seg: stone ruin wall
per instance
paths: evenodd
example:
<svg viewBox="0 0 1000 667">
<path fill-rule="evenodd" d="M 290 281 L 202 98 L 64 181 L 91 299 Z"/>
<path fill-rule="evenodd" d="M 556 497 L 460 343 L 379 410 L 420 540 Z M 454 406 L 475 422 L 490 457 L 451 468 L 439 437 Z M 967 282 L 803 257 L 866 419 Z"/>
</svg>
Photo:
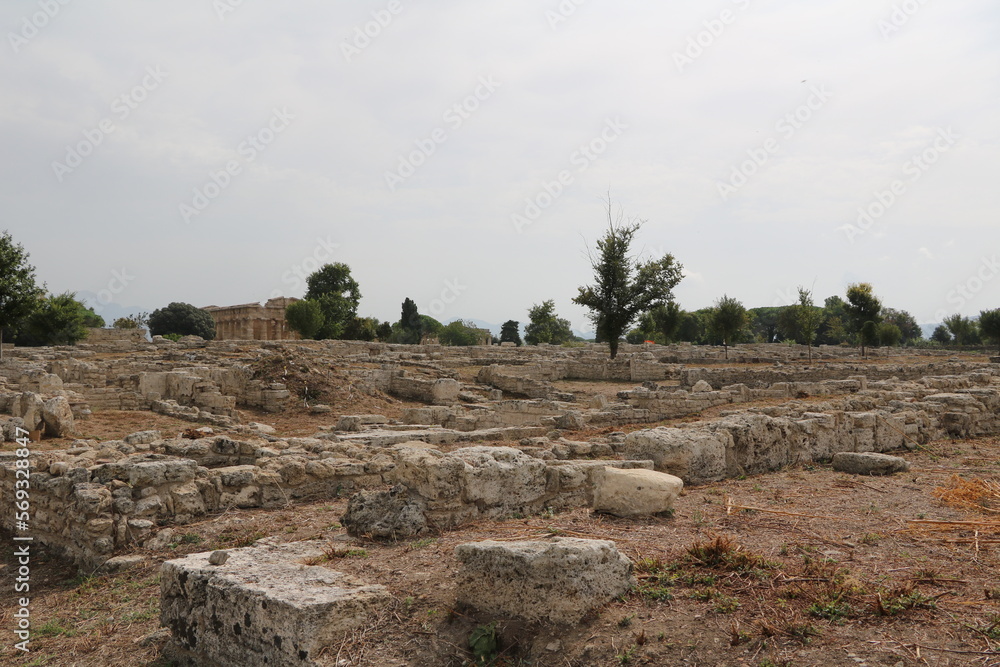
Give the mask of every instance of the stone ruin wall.
<svg viewBox="0 0 1000 667">
<path fill-rule="evenodd" d="M 160 438 L 156 433 L 136 433 L 120 442 L 86 443 L 62 452 L 41 452 L 32 456 L 33 527 L 40 540 L 89 568 L 99 564 L 119 551 L 173 539 L 173 527 L 230 507 L 275 507 L 299 498 L 332 496 L 361 489 L 401 483 L 420 505 L 431 524 L 446 528 L 469 520 L 554 507 L 586 506 L 592 501 L 594 475 L 608 465 L 652 468 L 698 483 L 773 470 L 792 464 L 826 460 L 841 451 L 886 451 L 917 447 L 945 436 L 970 437 L 1000 433 L 1000 386 L 988 372 L 932 378 L 907 383 L 853 381 L 858 392 L 817 404 L 792 401 L 768 408 L 732 413 L 715 422 L 643 430 L 611 436 L 604 442 L 576 443 L 550 437 L 527 437 L 520 447 L 466 447 L 446 454 L 427 444 L 379 442 L 360 433 L 326 432 L 312 438 L 237 440 L 222 436 L 193 440 Z M 12 453 L 0 454 L 0 494 L 13 493 L 14 470 Z M 650 390 L 635 390 L 633 400 L 671 400 Z M 11 507 L 0 509 L 0 525 L 9 530 L 14 522 Z M 789 391 L 786 387 L 759 391 Z"/>
</svg>

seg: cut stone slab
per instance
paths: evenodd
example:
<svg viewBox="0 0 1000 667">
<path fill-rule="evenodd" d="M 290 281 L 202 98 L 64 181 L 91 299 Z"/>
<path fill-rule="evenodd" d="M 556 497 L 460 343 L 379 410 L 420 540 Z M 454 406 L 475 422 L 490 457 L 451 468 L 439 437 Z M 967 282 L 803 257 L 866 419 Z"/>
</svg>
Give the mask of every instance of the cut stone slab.
<svg viewBox="0 0 1000 667">
<path fill-rule="evenodd" d="M 594 511 L 625 517 L 654 515 L 672 510 L 674 502 L 683 488 L 683 480 L 673 475 L 644 469 L 623 469 L 606 467 L 596 478 L 593 507 Z"/>
<path fill-rule="evenodd" d="M 171 630 L 175 646 L 185 660 L 197 665 L 212 664 L 223 666 L 269 665 L 274 667 L 316 665 L 320 650 L 340 640 L 348 633 L 368 623 L 371 616 L 390 601 L 391 596 L 383 586 L 367 584 L 349 575 L 306 563 L 323 555 L 323 544 L 313 541 L 277 545 L 265 544 L 227 551 L 229 558 L 221 565 L 210 565 L 211 552 L 198 553 L 164 563 L 161 570 L 161 623 Z"/>
<path fill-rule="evenodd" d="M 456 555 L 462 564 L 458 577 L 457 595 L 458 601 L 487 613 L 519 617 L 534 621 L 547 621 L 555 623 L 576 623 L 589 612 L 606 604 L 627 591 L 634 585 L 631 561 L 619 552 L 612 541 L 572 538 L 556 538 L 549 540 L 508 542 L 484 541 L 456 546 Z"/>
<path fill-rule="evenodd" d="M 408 489 L 400 484 L 387 491 L 361 491 L 350 498 L 346 512 L 340 519 L 350 535 L 397 540 L 415 536 L 424 532 L 428 529 L 423 504 L 411 498 Z"/>
<path fill-rule="evenodd" d="M 908 463 L 902 458 L 884 454 L 869 452 L 862 453 L 850 452 L 843 452 L 833 455 L 832 464 L 834 470 L 851 474 L 864 475 L 887 475 L 907 471 L 909 467 Z"/>
<path fill-rule="evenodd" d="M 688 483 L 701 483 L 720 480 L 727 476 L 727 451 L 732 445 L 732 436 L 726 431 L 712 433 L 691 429 L 658 427 L 633 432 L 626 436 L 622 453 L 629 459 L 642 460 L 652 460 L 657 471 L 673 474 Z"/>
</svg>

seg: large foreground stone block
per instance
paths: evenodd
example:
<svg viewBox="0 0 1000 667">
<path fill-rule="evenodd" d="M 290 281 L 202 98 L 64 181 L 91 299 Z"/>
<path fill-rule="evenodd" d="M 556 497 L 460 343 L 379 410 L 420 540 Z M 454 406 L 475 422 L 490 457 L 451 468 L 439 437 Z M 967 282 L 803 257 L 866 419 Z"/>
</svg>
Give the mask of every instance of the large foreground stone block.
<svg viewBox="0 0 1000 667">
<path fill-rule="evenodd" d="M 323 554 L 321 542 L 299 542 L 281 545 L 263 545 L 226 551 L 228 558 L 215 558 L 216 566 L 210 562 L 211 552 L 194 554 L 164 563 L 161 572 L 161 623 L 170 629 L 184 659 L 195 665 L 216 664 L 224 667 L 235 666 L 267 665 L 272 667 L 313 665 L 321 649 L 336 642 L 347 633 L 369 622 L 369 617 L 391 599 L 384 586 L 366 584 L 348 575 L 323 567 L 306 565 L 308 561 Z"/>
<path fill-rule="evenodd" d="M 594 492 L 593 510 L 623 517 L 652 515 L 669 511 L 673 508 L 673 504 L 683 488 L 683 480 L 673 475 L 642 469 L 622 469 L 607 467 L 597 477 Z"/>
<path fill-rule="evenodd" d="M 456 555 L 463 564 L 459 574 L 458 601 L 489 613 L 521 617 L 529 620 L 568 623 L 578 622 L 586 613 L 607 603 L 630 589 L 634 584 L 631 561 L 620 553 L 612 541 L 571 538 L 555 538 L 551 540 L 510 542 L 485 541 L 456 546 Z"/>
</svg>

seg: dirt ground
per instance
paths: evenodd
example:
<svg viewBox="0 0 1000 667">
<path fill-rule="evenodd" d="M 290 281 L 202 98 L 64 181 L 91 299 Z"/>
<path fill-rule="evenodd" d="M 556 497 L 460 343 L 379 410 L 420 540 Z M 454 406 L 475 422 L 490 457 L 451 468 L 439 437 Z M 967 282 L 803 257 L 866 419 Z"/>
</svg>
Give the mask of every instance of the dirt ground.
<svg viewBox="0 0 1000 667">
<path fill-rule="evenodd" d="M 1000 481 L 1000 439 L 938 441 L 908 455 L 911 472 L 884 478 L 857 478 L 814 465 L 686 489 L 670 518 L 626 520 L 594 515 L 584 509 L 481 523 L 407 542 L 375 543 L 348 537 L 339 522 L 347 498 L 293 505 L 277 510 L 231 511 L 178 529 L 178 541 L 159 553 L 146 552 L 148 565 L 119 575 L 88 576 L 44 555 L 32 564 L 32 653 L 17 656 L 7 639 L 0 651 L 0 665 L 170 665 L 162 650 L 167 638 L 158 627 L 158 564 L 181 554 L 247 545 L 260 538 L 321 540 L 329 555 L 321 564 L 388 586 L 396 601 L 372 627 L 329 649 L 323 659 L 330 665 L 473 665 L 469 635 L 492 622 L 498 644 L 494 665 L 887 665 L 1000 665 L 1000 498 L 985 497 L 979 506 L 954 507 L 935 495 L 958 480 Z M 611 539 L 636 563 L 639 587 L 573 627 L 544 626 L 491 617 L 455 607 L 456 544 L 483 539 L 545 539 L 558 535 Z M 7 549 L 0 570 L 0 587 L 6 601 L 13 586 L 13 561 Z M 11 605 L 3 604 L 0 627 L 11 628 Z"/>
</svg>

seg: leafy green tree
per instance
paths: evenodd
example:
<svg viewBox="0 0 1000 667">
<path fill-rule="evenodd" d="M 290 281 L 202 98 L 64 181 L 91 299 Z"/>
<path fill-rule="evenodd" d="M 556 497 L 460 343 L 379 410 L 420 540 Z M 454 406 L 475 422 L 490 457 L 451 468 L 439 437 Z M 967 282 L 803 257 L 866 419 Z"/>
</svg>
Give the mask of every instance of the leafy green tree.
<svg viewBox="0 0 1000 667">
<path fill-rule="evenodd" d="M 808 347 L 808 355 L 810 362 L 813 358 L 811 349 L 816 337 L 818 328 L 823 318 L 823 309 L 815 307 L 811 291 L 799 285 L 798 290 L 798 304 L 792 307 L 799 335 Z"/>
<path fill-rule="evenodd" d="M 708 329 L 707 316 L 707 312 L 701 311 L 694 311 L 692 312 L 683 312 L 680 325 L 678 329 L 677 340 L 697 344 L 703 343 Z"/>
<path fill-rule="evenodd" d="M 904 310 L 899 310 L 891 308 L 883 308 L 881 315 L 883 321 L 896 326 L 900 331 L 901 337 L 900 341 L 905 344 L 922 339 L 923 335 L 921 327 L 917 323 L 913 315 Z"/>
<path fill-rule="evenodd" d="M 148 326 L 149 314 L 143 312 L 128 316 L 117 318 L 114 322 L 112 326 L 116 329 L 135 330 L 144 328 Z"/>
<path fill-rule="evenodd" d="M 716 302 L 712 312 L 710 325 L 713 333 L 721 339 L 725 349 L 725 355 L 728 360 L 728 344 L 738 337 L 742 331 L 748 324 L 748 314 L 742 303 L 735 299 L 725 295 Z"/>
<path fill-rule="evenodd" d="M 285 315 L 286 322 L 291 329 L 296 332 L 304 339 L 314 339 L 324 323 L 323 313 L 318 303 L 313 300 L 306 299 L 293 302 L 286 306 Z"/>
<path fill-rule="evenodd" d="M 41 301 L 28 317 L 23 320 L 15 336 L 16 344 L 27 346 L 43 346 L 72 345 L 87 337 L 87 328 L 99 319 L 102 326 L 104 321 L 83 303 L 77 300 L 71 291 L 58 295 L 50 295 Z"/>
<path fill-rule="evenodd" d="M 777 322 L 775 338 L 773 342 L 784 341 L 795 341 L 802 344 L 805 344 L 802 334 L 800 323 L 797 318 L 798 310 L 796 305 L 781 308 L 776 319 Z"/>
<path fill-rule="evenodd" d="M 508 320 L 501 326 L 501 330 L 499 340 L 500 343 L 507 342 L 513 342 L 518 346 L 522 346 L 522 340 L 519 331 L 519 321 Z"/>
<path fill-rule="evenodd" d="M 471 322 L 466 322 L 457 320 L 444 326 L 438 335 L 439 342 L 443 345 L 462 346 L 471 346 L 478 345 L 484 340 L 483 332 L 479 329 Z"/>
<path fill-rule="evenodd" d="M 783 307 L 761 307 L 748 310 L 748 317 L 755 342 L 766 343 L 776 342 L 785 338 L 795 337 L 787 335 L 783 329 L 788 324 L 783 317 L 787 309 Z"/>
<path fill-rule="evenodd" d="M 212 340 L 215 336 L 215 323 L 211 315 L 206 311 L 184 302 L 172 302 L 168 306 L 153 311 L 149 317 L 149 330 L 151 335 L 158 335 L 177 334 L 181 336 L 194 335 L 199 336 L 207 340 Z"/>
<path fill-rule="evenodd" d="M 597 241 L 597 254 L 590 256 L 595 281 L 593 285 L 579 287 L 574 302 L 591 310 L 590 317 L 595 326 L 598 342 L 608 342 L 612 359 L 616 357 L 620 339 L 640 313 L 672 300 L 672 291 L 682 278 L 682 267 L 669 253 L 656 260 L 642 261 L 629 253 L 635 235 L 645 221 L 639 220 L 624 220 L 621 211 L 615 220 L 612 215 L 610 198 L 607 206 L 608 228 L 603 237 Z"/>
<path fill-rule="evenodd" d="M 995 309 L 981 311 L 979 317 L 979 328 L 982 336 L 1000 346 L 1000 309 Z"/>
<path fill-rule="evenodd" d="M 847 291 L 847 302 L 845 309 L 854 331 L 860 333 L 863 327 L 869 322 L 873 322 L 873 332 L 871 337 L 859 336 L 859 342 L 862 349 L 862 356 L 865 356 L 866 343 L 870 345 L 877 335 L 876 325 L 881 321 L 880 316 L 882 305 L 880 300 L 875 296 L 872 286 L 868 283 L 849 284 Z"/>
<path fill-rule="evenodd" d="M 944 319 L 944 324 L 948 329 L 953 337 L 956 345 L 962 345 L 975 344 L 978 340 L 978 331 L 976 322 L 959 314 L 955 314 Z"/>
<path fill-rule="evenodd" d="M 678 335 L 684 312 L 674 300 L 670 300 L 665 303 L 653 307 L 648 313 L 651 318 L 654 330 L 662 338 L 661 342 L 664 344 L 670 344 L 678 340 Z"/>
<path fill-rule="evenodd" d="M 530 322 L 525 326 L 525 342 L 530 345 L 536 345 L 542 343 L 557 345 L 570 341 L 574 338 L 569 321 L 558 317 L 555 313 L 555 307 L 554 300 L 547 300 L 540 304 L 535 304 L 529 309 L 528 314 Z"/>
<path fill-rule="evenodd" d="M 847 328 L 848 317 L 846 309 L 846 303 L 838 296 L 834 295 L 825 299 L 823 309 L 824 317 L 817 331 L 817 340 L 818 344 L 838 345 L 847 342 L 850 337 Z"/>
<path fill-rule="evenodd" d="M 443 330 L 444 326 L 441 322 L 428 315 L 420 315 L 421 325 L 421 330 L 424 335 L 437 336 Z"/>
<path fill-rule="evenodd" d="M 377 336 L 377 331 L 379 323 L 377 319 L 368 317 L 354 317 L 345 328 L 341 338 L 345 340 L 374 341 Z"/>
<path fill-rule="evenodd" d="M 877 343 L 882 346 L 891 347 L 898 345 L 902 339 L 902 333 L 899 327 L 891 322 L 884 321 L 877 325 L 876 332 Z"/>
<path fill-rule="evenodd" d="M 952 337 L 947 326 L 943 324 L 939 324 L 933 331 L 931 336 L 931 340 L 942 344 L 946 344 L 951 343 Z"/>
<path fill-rule="evenodd" d="M 325 320 L 316 335 L 317 339 L 335 339 L 341 337 L 348 326 L 356 316 L 361 295 L 358 283 L 352 278 L 348 265 L 339 263 L 325 264 L 306 278 L 307 290 L 305 299 L 317 301 Z"/>
<path fill-rule="evenodd" d="M 867 357 L 866 348 L 877 346 L 879 341 L 878 330 L 878 326 L 873 320 L 867 320 L 862 326 L 859 332 L 859 341 L 862 348 L 862 355 Z"/>
<path fill-rule="evenodd" d="M 29 254 L 25 252 L 22 245 L 14 242 L 10 233 L 5 230 L 0 236 L 0 359 L 2 359 L 3 328 L 12 327 L 28 315 L 38 306 L 41 292 L 35 282 L 34 267 L 28 263 Z"/>
<path fill-rule="evenodd" d="M 376 339 L 382 342 L 388 342 L 392 334 L 392 324 L 387 321 L 379 324 L 376 330 Z"/>
</svg>

